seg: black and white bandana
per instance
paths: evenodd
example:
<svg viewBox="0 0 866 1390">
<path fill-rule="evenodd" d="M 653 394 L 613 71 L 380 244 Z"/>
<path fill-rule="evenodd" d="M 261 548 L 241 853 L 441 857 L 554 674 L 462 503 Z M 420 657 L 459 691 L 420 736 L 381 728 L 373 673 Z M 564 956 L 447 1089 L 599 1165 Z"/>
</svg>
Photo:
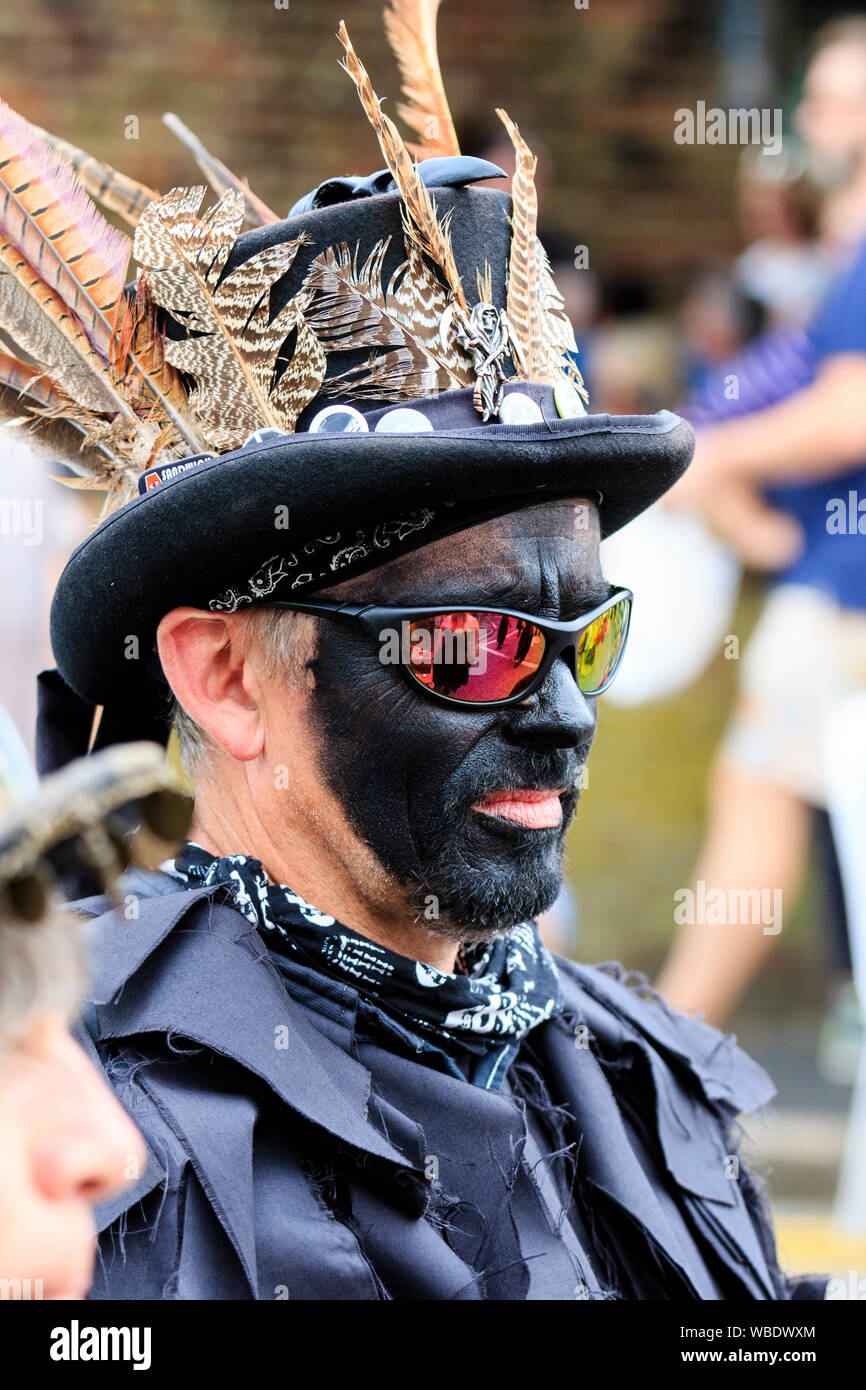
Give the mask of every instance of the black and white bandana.
<svg viewBox="0 0 866 1390">
<path fill-rule="evenodd" d="M 521 1040 L 532 1028 L 561 1011 L 558 971 L 533 922 L 525 922 L 497 941 L 460 952 L 457 973 L 443 973 L 354 933 L 282 885 L 270 884 L 260 862 L 243 854 L 217 858 L 196 844 L 187 843 L 176 860 L 164 868 L 191 886 L 225 883 L 233 889 L 236 907 L 263 936 L 272 951 L 302 961 L 351 986 L 410 1031 L 419 1032 L 480 1055 L 490 1047 Z"/>
</svg>

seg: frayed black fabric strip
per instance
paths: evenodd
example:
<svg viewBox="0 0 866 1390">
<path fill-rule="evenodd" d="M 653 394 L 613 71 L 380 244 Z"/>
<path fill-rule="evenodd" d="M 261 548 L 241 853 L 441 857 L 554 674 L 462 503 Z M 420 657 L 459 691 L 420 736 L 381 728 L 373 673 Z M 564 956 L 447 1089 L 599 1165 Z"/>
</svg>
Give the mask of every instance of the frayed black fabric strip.
<svg viewBox="0 0 866 1390">
<path fill-rule="evenodd" d="M 623 1286 L 629 1282 L 611 1238 L 611 1226 L 608 1220 L 598 1220 L 597 1195 L 589 1191 L 580 1171 L 579 1157 L 580 1139 L 575 1135 L 573 1119 L 565 1107 L 554 1103 L 549 1095 L 540 1071 L 540 1066 L 529 1045 L 525 1044 L 519 1061 L 512 1065 L 509 1076 L 514 1092 L 526 1102 L 548 1135 L 553 1149 L 543 1157 L 550 1165 L 558 1181 L 563 1201 L 563 1220 L 571 1214 L 585 1231 L 590 1245 L 588 1253 L 598 1274 L 601 1289 L 592 1298 L 605 1301 L 617 1300 L 627 1295 Z"/>
<path fill-rule="evenodd" d="M 783 1300 L 790 1298 L 789 1282 L 779 1267 L 769 1199 L 764 1180 L 746 1158 L 746 1150 L 750 1141 L 741 1124 L 720 1106 L 715 1106 L 715 1110 L 724 1136 L 727 1152 L 737 1159 L 739 1186 L 750 1214 L 778 1299 Z"/>
</svg>

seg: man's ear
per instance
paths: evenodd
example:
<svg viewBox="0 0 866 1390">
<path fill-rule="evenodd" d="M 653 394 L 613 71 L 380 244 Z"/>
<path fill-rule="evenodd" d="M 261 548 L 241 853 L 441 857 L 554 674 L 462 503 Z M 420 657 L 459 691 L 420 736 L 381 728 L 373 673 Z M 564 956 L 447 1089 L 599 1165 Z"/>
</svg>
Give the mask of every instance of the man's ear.
<svg viewBox="0 0 866 1390">
<path fill-rule="evenodd" d="M 160 662 L 172 690 L 182 707 L 215 741 L 231 757 L 239 761 L 248 761 L 260 756 L 264 745 L 264 726 L 260 708 L 261 688 L 254 671 L 244 654 L 240 627 L 234 615 L 216 614 L 188 607 L 173 609 L 162 619 L 156 632 Z"/>
</svg>

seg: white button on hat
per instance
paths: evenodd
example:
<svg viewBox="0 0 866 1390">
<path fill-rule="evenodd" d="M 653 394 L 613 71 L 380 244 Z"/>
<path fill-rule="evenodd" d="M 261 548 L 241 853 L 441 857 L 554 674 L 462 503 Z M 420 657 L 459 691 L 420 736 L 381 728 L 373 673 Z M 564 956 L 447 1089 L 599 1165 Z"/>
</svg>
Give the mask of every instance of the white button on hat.
<svg viewBox="0 0 866 1390">
<path fill-rule="evenodd" d="M 541 422 L 543 418 L 541 409 L 535 400 L 523 392 L 511 391 L 504 395 L 499 412 L 499 421 L 506 424 L 523 424 Z"/>
<path fill-rule="evenodd" d="M 383 433 L 413 433 L 433 430 L 433 425 L 430 419 L 419 410 L 403 407 L 388 412 L 379 419 L 374 428 L 374 432 Z"/>
<path fill-rule="evenodd" d="M 354 407 L 346 405 L 332 405 L 320 410 L 310 422 L 309 433 L 334 433 L 367 432 L 369 427 L 365 417 Z"/>
</svg>

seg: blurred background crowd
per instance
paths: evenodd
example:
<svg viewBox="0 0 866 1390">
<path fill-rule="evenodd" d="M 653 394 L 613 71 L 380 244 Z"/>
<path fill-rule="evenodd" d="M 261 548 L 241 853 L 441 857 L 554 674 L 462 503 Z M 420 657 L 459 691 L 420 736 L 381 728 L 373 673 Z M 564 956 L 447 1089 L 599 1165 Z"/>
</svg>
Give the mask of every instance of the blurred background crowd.
<svg viewBox="0 0 866 1390">
<path fill-rule="evenodd" d="M 602 703 L 599 732 L 569 849 L 568 890 L 546 925 L 555 946 L 588 961 L 617 958 L 661 985 L 666 995 L 731 1030 L 767 1066 L 780 1088 L 776 1122 L 753 1130 L 757 1155 L 767 1162 L 788 1268 L 866 1271 L 865 1106 L 857 1103 L 864 1025 L 855 980 L 866 951 L 866 895 L 861 864 L 866 814 L 866 261 L 866 18 L 828 0 L 818 9 L 799 0 L 588 0 L 447 1 L 439 18 L 439 52 L 464 153 L 484 154 L 510 172 L 512 155 L 492 108 L 504 104 L 537 154 L 541 228 L 576 335 L 593 410 L 630 415 L 677 407 L 697 426 L 699 444 L 692 482 L 608 544 L 607 575 L 635 590 L 635 630 L 619 683 Z M 325 176 L 372 171 L 381 157 L 355 113 L 356 94 L 337 69 L 336 8 L 290 0 L 126 0 L 35 0 L 0 10 L 0 94 L 21 114 L 161 191 L 196 178 L 189 156 L 160 121 L 172 109 L 273 208 L 284 210 Z M 49 662 L 47 607 L 60 566 L 98 514 L 98 500 L 62 487 L 19 446 L 1 446 L 0 800 L 31 786 L 36 672 Z M 780 112 L 779 144 L 678 142 L 676 112 L 705 107 Z M 756 892 L 779 909 L 747 922 L 684 920 L 676 905 L 697 881 L 712 889 Z M 350 0 L 345 17 L 383 92 L 398 88 L 375 0 Z"/>
</svg>

